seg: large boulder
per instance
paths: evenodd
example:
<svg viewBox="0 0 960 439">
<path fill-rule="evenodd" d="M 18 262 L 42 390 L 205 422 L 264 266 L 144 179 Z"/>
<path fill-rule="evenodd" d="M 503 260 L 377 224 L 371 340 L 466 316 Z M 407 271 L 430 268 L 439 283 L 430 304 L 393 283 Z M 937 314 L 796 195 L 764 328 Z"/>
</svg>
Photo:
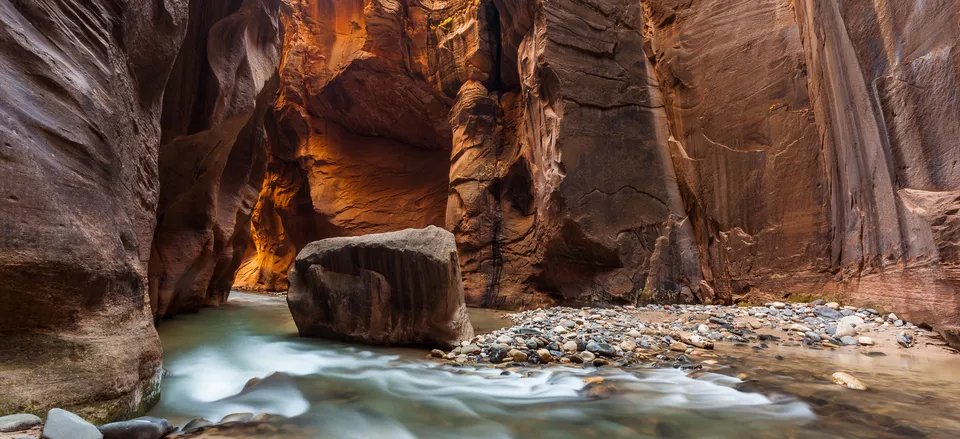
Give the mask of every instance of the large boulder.
<svg viewBox="0 0 960 439">
<path fill-rule="evenodd" d="M 454 235 L 433 225 L 424 229 L 414 229 L 356 237 L 332 238 L 308 244 L 299 254 L 289 276 L 290 286 L 287 299 L 290 310 L 301 336 L 329 338 L 375 344 L 452 346 L 457 341 L 472 338 L 473 332 L 466 310 Z"/>
</svg>

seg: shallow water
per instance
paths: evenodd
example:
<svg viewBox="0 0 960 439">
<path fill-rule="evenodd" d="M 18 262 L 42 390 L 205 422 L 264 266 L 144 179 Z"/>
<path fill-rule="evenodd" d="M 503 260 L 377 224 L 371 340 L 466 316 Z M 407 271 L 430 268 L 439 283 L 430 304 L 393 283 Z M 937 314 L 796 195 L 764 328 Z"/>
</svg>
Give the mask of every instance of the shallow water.
<svg viewBox="0 0 960 439">
<path fill-rule="evenodd" d="M 164 348 L 165 375 L 160 403 L 149 413 L 181 424 L 197 416 L 216 421 L 226 414 L 239 412 L 272 413 L 292 418 L 298 429 L 283 437 L 378 438 L 677 438 L 870 437 L 876 426 L 823 421 L 821 400 L 789 387 L 803 381 L 748 368 L 752 375 L 766 375 L 771 383 L 745 383 L 724 373 L 691 374 L 672 368 L 631 370 L 562 368 L 505 370 L 485 367 L 450 367 L 424 359 L 424 350 L 385 349 L 298 338 L 284 299 L 233 292 L 229 305 L 164 322 L 159 329 Z M 498 325 L 499 314 L 483 313 L 474 316 L 485 331 Z M 585 377 L 603 376 L 602 384 L 585 384 Z M 244 388 L 250 378 L 262 380 Z"/>
</svg>

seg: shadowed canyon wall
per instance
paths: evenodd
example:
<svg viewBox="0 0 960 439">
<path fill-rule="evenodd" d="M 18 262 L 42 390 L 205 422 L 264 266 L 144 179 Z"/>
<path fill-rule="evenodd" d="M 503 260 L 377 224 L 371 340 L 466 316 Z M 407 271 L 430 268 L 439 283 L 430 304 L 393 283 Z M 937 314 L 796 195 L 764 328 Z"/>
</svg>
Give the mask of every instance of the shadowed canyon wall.
<svg viewBox="0 0 960 439">
<path fill-rule="evenodd" d="M 285 38 L 279 100 L 268 120 L 272 148 L 266 181 L 253 215 L 253 240 L 237 278 L 240 288 L 283 290 L 294 255 L 307 241 L 441 223 L 456 234 L 469 304 L 513 308 L 562 303 L 708 302 L 820 296 L 900 310 L 909 318 L 951 333 L 960 317 L 956 280 L 958 92 L 958 1 L 942 0 L 913 4 L 763 0 L 703 1 L 651 0 L 555 1 L 517 0 L 412 2 L 302 0 L 293 3 L 295 30 Z"/>
<path fill-rule="evenodd" d="M 6 176 L 0 184 L 0 413 L 29 411 L 40 415 L 53 406 L 70 409 L 92 420 L 105 421 L 141 413 L 159 397 L 161 350 L 153 319 L 224 301 L 249 238 L 249 216 L 262 182 L 266 158 L 262 118 L 274 101 L 280 44 L 277 0 L 196 1 L 111 1 L 0 1 L 0 167 Z"/>
<path fill-rule="evenodd" d="M 184 35 L 188 18 L 186 1 L 139 1 L 119 3 L 110 0 L 13 2 L 0 0 L 0 170 L 4 176 L 0 183 L 0 378 L 0 412 L 41 411 L 52 406 L 75 409 L 92 419 L 108 419 L 131 414 L 158 396 L 161 349 L 146 298 L 147 272 L 159 191 L 158 154 L 163 89 Z"/>
<path fill-rule="evenodd" d="M 149 269 L 149 296 L 156 318 L 183 312 L 195 312 L 205 305 L 219 305 L 226 301 L 242 256 L 249 243 L 249 219 L 264 177 L 267 156 L 266 135 L 263 124 L 265 112 L 272 106 L 277 87 L 275 76 L 280 54 L 279 0 L 223 0 L 190 2 L 190 22 L 183 46 L 165 90 L 161 122 L 162 134 L 159 160 L 160 190 L 156 226 Z"/>
</svg>

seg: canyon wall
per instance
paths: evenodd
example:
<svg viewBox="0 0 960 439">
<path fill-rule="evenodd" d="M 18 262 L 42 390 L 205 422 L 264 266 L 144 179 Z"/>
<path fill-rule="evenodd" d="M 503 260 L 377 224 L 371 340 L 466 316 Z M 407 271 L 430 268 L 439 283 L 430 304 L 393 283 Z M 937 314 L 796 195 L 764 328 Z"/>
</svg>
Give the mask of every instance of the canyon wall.
<svg viewBox="0 0 960 439">
<path fill-rule="evenodd" d="M 6 178 L 0 185 L 0 413 L 31 411 L 40 415 L 53 406 L 70 409 L 91 420 L 106 421 L 141 413 L 159 397 L 161 350 L 154 319 L 225 301 L 249 238 L 249 217 L 261 187 L 267 161 L 263 117 L 274 101 L 280 52 L 279 0 L 185 1 L 34 1 L 0 1 L 0 164 Z"/>
<path fill-rule="evenodd" d="M 691 225 L 687 220 L 667 149 L 667 122 L 656 79 L 643 51 L 643 10 L 637 1 L 615 0 L 596 7 L 575 2 L 489 1 L 406 2 L 402 4 L 357 0 L 344 2 L 301 0 L 292 19 L 297 30 L 287 34 L 280 72 L 281 90 L 270 125 L 272 154 L 266 181 L 253 217 L 254 243 L 238 275 L 238 287 L 285 290 L 286 276 L 297 250 L 312 240 L 440 224 L 456 234 L 468 304 L 514 308 L 564 301 L 571 303 L 635 303 L 645 293 L 650 300 L 695 302 L 715 300 L 714 293 L 703 283 Z"/>
<path fill-rule="evenodd" d="M 156 318 L 186 312 L 195 312 L 205 305 L 219 305 L 226 301 L 237 269 L 250 240 L 249 220 L 265 174 L 267 153 L 264 119 L 267 109 L 272 107 L 277 88 L 276 70 L 280 56 L 281 29 L 279 19 L 280 0 L 233 0 L 216 2 L 195 0 L 189 4 L 190 20 L 184 43 L 164 92 L 159 163 L 160 188 L 156 225 L 149 267 L 149 297 Z"/>
<path fill-rule="evenodd" d="M 91 419 L 110 419 L 135 413 L 159 396 L 161 347 L 146 298 L 147 274 L 159 190 L 158 155 L 163 90 L 183 38 L 188 18 L 186 1 L 35 1 L 0 1 L 0 173 L 0 297 L 0 413 L 25 411 L 40 412 L 53 406 L 74 410 Z"/>
<path fill-rule="evenodd" d="M 283 291 L 295 252 L 314 239 L 442 224 L 456 234 L 469 304 L 513 309 L 559 303 L 718 302 L 823 297 L 897 310 L 910 319 L 936 326 L 950 336 L 960 318 L 956 281 L 958 92 L 958 1 L 940 0 L 915 4 L 757 0 L 538 1 L 516 0 L 414 2 L 294 0 L 293 31 L 284 41 L 280 96 L 268 122 L 271 150 L 266 181 L 253 214 L 253 240 L 237 278 L 240 287 Z"/>
</svg>

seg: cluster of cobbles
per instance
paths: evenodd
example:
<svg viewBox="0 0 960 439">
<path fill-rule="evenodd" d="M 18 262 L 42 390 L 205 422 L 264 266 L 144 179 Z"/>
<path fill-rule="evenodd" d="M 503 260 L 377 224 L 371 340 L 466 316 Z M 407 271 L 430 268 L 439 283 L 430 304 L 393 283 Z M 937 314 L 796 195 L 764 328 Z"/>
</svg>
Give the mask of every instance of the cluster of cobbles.
<svg viewBox="0 0 960 439">
<path fill-rule="evenodd" d="M 844 307 L 836 303 L 819 301 L 811 303 L 770 303 L 763 306 L 744 307 L 709 305 L 690 305 L 596 308 L 577 308 L 559 307 L 526 311 L 508 315 L 515 326 L 480 335 L 447 352 L 435 350 L 430 354 L 436 358 L 461 364 L 488 363 L 498 365 L 564 364 L 568 365 L 629 366 L 661 361 L 687 362 L 691 353 L 713 349 L 715 343 L 728 343 L 762 349 L 773 343 L 793 345 L 812 345 L 837 348 L 845 346 L 871 346 L 876 343 L 869 333 L 896 330 L 898 343 L 905 348 L 913 347 L 915 335 L 925 333 L 912 324 L 902 321 L 895 314 L 883 315 L 872 309 Z"/>
</svg>

